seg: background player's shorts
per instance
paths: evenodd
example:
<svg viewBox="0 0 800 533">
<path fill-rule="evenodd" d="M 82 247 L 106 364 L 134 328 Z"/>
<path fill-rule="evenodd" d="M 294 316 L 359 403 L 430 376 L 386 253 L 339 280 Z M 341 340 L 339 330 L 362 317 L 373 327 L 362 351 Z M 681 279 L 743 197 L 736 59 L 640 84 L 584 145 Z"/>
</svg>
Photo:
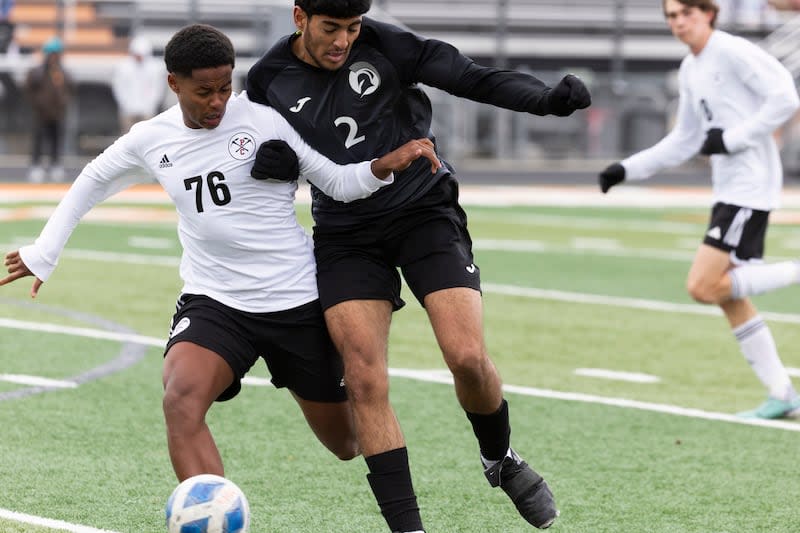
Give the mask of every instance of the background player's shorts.
<svg viewBox="0 0 800 533">
<path fill-rule="evenodd" d="M 766 232 L 768 225 L 769 211 L 761 211 L 729 204 L 716 203 L 712 208 L 709 224 L 703 243 L 721 250 L 729 252 L 734 263 L 759 260 L 763 259 Z"/>
<path fill-rule="evenodd" d="M 265 360 L 276 388 L 287 387 L 306 401 L 337 402 L 347 400 L 343 380 L 343 363 L 329 336 L 318 300 L 285 311 L 266 313 L 250 313 L 233 309 L 211 298 L 201 295 L 182 294 L 178 300 L 176 313 L 173 317 L 169 340 L 165 352 L 176 342 L 188 341 L 204 347 L 220 355 L 230 366 L 236 377 L 233 383 L 216 401 L 224 401 L 235 397 L 241 389 L 240 381 L 261 356 Z"/>
<path fill-rule="evenodd" d="M 387 214 L 379 219 L 354 227 L 313 227 L 320 299 L 323 310 L 347 300 L 362 299 L 391 301 L 396 311 L 405 304 L 401 297 L 401 280 L 397 268 L 401 269 L 403 276 L 417 299 L 422 305 L 426 295 L 437 290 L 458 287 L 468 287 L 480 291 L 480 271 L 473 261 L 472 242 L 467 229 L 467 216 L 458 203 L 458 183 L 451 175 L 445 175 L 425 196 L 402 209 Z"/>
</svg>

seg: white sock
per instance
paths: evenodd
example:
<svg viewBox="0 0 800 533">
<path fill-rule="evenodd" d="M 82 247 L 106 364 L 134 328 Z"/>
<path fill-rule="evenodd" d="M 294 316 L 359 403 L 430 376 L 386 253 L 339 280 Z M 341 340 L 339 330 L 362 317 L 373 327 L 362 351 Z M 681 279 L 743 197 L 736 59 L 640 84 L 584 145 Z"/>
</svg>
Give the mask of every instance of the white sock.
<svg viewBox="0 0 800 533">
<path fill-rule="evenodd" d="M 766 387 L 770 396 L 774 398 L 786 401 L 793 399 L 796 395 L 789 376 L 779 357 L 774 339 L 768 326 L 759 315 L 734 329 L 733 332 L 739 343 L 742 353 L 759 379 Z"/>
<path fill-rule="evenodd" d="M 729 272 L 732 284 L 731 299 L 739 299 L 768 292 L 800 282 L 800 261 L 785 261 L 780 263 L 764 264 L 747 264 L 736 267 Z"/>
</svg>

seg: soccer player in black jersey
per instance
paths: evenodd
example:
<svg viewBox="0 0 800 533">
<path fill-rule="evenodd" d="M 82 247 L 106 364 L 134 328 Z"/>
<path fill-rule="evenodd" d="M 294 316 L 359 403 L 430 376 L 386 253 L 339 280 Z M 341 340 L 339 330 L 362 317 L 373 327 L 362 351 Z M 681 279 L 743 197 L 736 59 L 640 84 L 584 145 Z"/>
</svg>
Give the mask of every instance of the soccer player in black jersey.
<svg viewBox="0 0 800 533">
<path fill-rule="evenodd" d="M 392 312 L 403 306 L 399 269 L 417 299 L 425 307 L 445 361 L 454 377 L 456 395 L 477 437 L 485 474 L 492 486 L 501 486 L 530 525 L 544 529 L 551 525 L 558 514 L 549 486 L 511 449 L 508 404 L 503 398 L 501 379 L 487 352 L 483 335 L 479 268 L 474 263 L 465 213 L 458 203 L 458 186 L 452 167 L 445 164 L 431 180 L 430 166 L 417 162 L 398 175 L 395 183 L 367 198 L 344 205 L 312 187 L 315 249 L 320 296 L 330 333 L 344 360 L 348 393 L 354 409 L 358 439 L 370 471 L 368 479 L 389 528 L 397 533 L 424 530 L 411 480 L 404 438 L 388 397 L 388 337 Z M 430 100 L 416 83 L 433 86 L 458 96 L 513 110 L 535 114 L 565 116 L 590 105 L 590 94 L 580 79 L 568 74 L 554 88 L 525 73 L 480 66 L 443 41 L 422 38 L 398 27 L 363 17 L 371 5 L 371 0 L 296 0 L 292 16 L 298 32 L 280 40 L 248 72 L 247 92 L 250 99 L 275 107 L 312 147 L 339 163 L 365 160 L 410 139 L 428 136 L 432 141 Z"/>
</svg>

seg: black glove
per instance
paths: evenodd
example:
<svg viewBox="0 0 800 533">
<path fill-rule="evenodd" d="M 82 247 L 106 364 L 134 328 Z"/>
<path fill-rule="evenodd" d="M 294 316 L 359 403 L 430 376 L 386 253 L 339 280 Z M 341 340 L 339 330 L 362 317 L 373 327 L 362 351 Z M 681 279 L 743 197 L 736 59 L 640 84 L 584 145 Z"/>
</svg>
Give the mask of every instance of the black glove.
<svg viewBox="0 0 800 533">
<path fill-rule="evenodd" d="M 700 150 L 701 155 L 725 154 L 729 153 L 723 141 L 723 130 L 719 128 L 712 128 L 707 131 L 707 136 Z"/>
<path fill-rule="evenodd" d="M 263 143 L 259 146 L 253 166 L 251 170 L 251 176 L 259 180 L 272 179 L 288 182 L 295 181 L 299 178 L 299 164 L 297 156 L 294 150 L 283 140 L 270 140 Z"/>
<path fill-rule="evenodd" d="M 554 87 L 547 94 L 547 109 L 548 113 L 558 116 L 569 116 L 577 109 L 583 109 L 589 107 L 591 103 L 591 97 L 587 87 L 576 75 L 568 74 Z"/>
<path fill-rule="evenodd" d="M 599 174 L 598 181 L 601 190 L 604 194 L 608 192 L 609 189 L 625 180 L 626 169 L 619 163 L 614 163 L 610 165 Z"/>
</svg>

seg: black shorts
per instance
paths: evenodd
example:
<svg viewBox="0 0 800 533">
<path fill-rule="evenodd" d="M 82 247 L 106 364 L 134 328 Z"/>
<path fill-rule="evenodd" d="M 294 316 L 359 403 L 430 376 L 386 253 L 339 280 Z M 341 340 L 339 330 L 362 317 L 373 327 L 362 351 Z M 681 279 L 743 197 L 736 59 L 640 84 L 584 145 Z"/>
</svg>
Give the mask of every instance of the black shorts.
<svg viewBox="0 0 800 533">
<path fill-rule="evenodd" d="M 248 313 L 228 307 L 206 296 L 183 294 L 178 300 L 165 352 L 176 342 L 187 341 L 200 345 L 220 355 L 230 366 L 236 377 L 233 383 L 216 401 L 224 401 L 235 397 L 241 389 L 240 381 L 260 357 L 264 358 L 272 378 L 272 382 L 276 388 L 287 387 L 306 401 L 337 402 L 347 400 L 343 379 L 343 363 L 329 336 L 318 300 L 285 311 L 265 313 Z"/>
<path fill-rule="evenodd" d="M 712 207 L 709 225 L 703 242 L 705 244 L 724 251 L 730 252 L 734 261 L 744 262 L 752 260 L 759 260 L 763 258 L 766 233 L 768 225 L 769 211 L 761 211 L 729 204 L 717 203 Z"/>
<path fill-rule="evenodd" d="M 446 175 L 421 199 L 403 209 L 390 213 L 376 221 L 355 227 L 314 227 L 314 241 L 320 299 L 323 309 L 348 300 L 389 300 L 396 311 L 405 304 L 401 297 L 401 282 L 398 268 L 418 301 L 423 304 L 425 295 L 438 290 L 456 287 L 468 287 L 480 291 L 480 269 L 474 264 L 471 239 L 467 229 L 467 216 L 458 203 L 458 184 L 452 176 Z"/>
</svg>

